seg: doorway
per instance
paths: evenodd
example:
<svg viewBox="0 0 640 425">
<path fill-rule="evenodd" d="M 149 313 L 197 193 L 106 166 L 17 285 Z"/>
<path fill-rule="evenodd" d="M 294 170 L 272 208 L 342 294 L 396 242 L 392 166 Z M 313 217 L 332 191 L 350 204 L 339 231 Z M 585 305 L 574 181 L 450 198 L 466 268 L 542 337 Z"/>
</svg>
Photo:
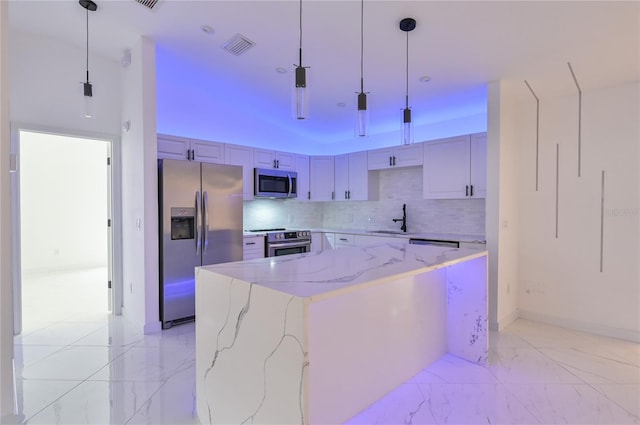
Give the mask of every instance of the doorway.
<svg viewBox="0 0 640 425">
<path fill-rule="evenodd" d="M 16 226 L 18 245 L 14 251 L 18 256 L 17 266 L 19 271 L 14 305 L 17 310 L 15 316 L 17 320 L 15 333 L 28 333 L 37 331 L 55 323 L 105 317 L 112 308 L 112 246 L 111 141 L 34 131 L 18 130 L 18 213 L 14 215 L 19 221 Z"/>
</svg>

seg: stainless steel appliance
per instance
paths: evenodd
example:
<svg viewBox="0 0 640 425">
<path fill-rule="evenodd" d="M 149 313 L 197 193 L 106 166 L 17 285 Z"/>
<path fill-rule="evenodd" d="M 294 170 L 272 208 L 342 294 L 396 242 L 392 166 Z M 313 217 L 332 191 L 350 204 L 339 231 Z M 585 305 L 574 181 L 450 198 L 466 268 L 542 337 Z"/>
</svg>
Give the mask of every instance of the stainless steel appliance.
<svg viewBox="0 0 640 425">
<path fill-rule="evenodd" d="M 409 244 L 427 245 L 447 247 L 455 248 L 459 248 L 459 241 L 439 240 L 428 239 L 416 238 L 409 239 Z"/>
<path fill-rule="evenodd" d="M 265 252 L 266 257 L 270 257 L 310 252 L 311 242 L 311 231 L 283 231 L 268 233 L 266 237 Z"/>
<path fill-rule="evenodd" d="M 242 167 L 229 165 L 162 159 L 158 161 L 160 281 L 160 319 L 164 330 L 175 324 L 195 319 L 195 267 L 212 264 L 243 260 L 243 240 Z"/>
<path fill-rule="evenodd" d="M 280 198 L 293 198 L 297 197 L 297 172 L 274 169 L 268 169 L 254 168 L 254 175 L 255 180 L 254 185 L 254 193 L 255 197 Z"/>
</svg>

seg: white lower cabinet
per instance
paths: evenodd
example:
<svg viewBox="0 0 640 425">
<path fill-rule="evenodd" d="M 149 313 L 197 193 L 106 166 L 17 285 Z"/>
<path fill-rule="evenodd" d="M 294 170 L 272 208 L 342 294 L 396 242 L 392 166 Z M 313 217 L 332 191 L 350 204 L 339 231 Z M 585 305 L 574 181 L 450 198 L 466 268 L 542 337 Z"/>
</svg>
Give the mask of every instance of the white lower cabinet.
<svg viewBox="0 0 640 425">
<path fill-rule="evenodd" d="M 388 243 L 408 243 L 408 239 L 392 237 L 381 236 L 375 235 L 356 235 L 354 245 L 357 246 L 365 246 L 377 244 Z"/>
<path fill-rule="evenodd" d="M 265 235 L 250 235 L 243 237 L 243 260 L 248 260 L 265 257 Z"/>
<path fill-rule="evenodd" d="M 356 235 L 351 234 L 335 233 L 335 243 L 334 248 L 340 248 L 354 246 L 355 238 Z"/>
<path fill-rule="evenodd" d="M 329 241 L 324 232 L 312 232 L 311 235 L 312 238 L 311 243 L 311 252 L 320 252 L 326 249 L 330 249 L 331 245 L 330 245 Z"/>
</svg>

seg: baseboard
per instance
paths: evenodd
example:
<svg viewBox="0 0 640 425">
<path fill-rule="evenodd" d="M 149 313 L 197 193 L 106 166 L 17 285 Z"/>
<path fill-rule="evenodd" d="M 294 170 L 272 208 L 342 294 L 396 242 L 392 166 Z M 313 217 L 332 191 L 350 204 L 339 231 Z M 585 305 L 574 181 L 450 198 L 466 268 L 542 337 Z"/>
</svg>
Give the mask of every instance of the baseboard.
<svg viewBox="0 0 640 425">
<path fill-rule="evenodd" d="M 604 325 L 556 317 L 524 310 L 518 310 L 517 317 L 528 320 L 549 324 L 579 331 L 625 340 L 637 343 L 640 343 L 640 331 L 636 331 L 612 327 Z"/>
<path fill-rule="evenodd" d="M 497 330 L 500 331 L 504 330 L 505 328 L 515 321 L 520 317 L 518 309 L 514 309 L 513 311 L 499 319 L 497 325 Z"/>
<path fill-rule="evenodd" d="M 145 335 L 150 334 L 159 333 L 162 329 L 160 320 L 151 322 L 144 323 L 140 321 L 134 319 L 129 315 L 125 307 L 122 307 L 121 312 L 124 319 L 137 326 L 141 327 Z"/>
</svg>

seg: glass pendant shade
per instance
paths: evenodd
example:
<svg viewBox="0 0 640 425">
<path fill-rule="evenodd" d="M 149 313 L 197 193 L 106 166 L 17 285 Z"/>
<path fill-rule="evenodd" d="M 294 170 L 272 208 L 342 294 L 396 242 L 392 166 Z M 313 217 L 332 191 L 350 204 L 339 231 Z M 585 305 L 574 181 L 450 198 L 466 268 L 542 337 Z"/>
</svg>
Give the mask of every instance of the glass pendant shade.
<svg viewBox="0 0 640 425">
<path fill-rule="evenodd" d="M 367 106 L 367 97 L 366 93 L 362 92 L 357 95 L 357 106 L 358 104 L 356 119 L 356 135 L 360 137 L 368 136 L 369 112 Z"/>
<path fill-rule="evenodd" d="M 402 144 L 407 145 L 413 143 L 413 125 L 411 117 L 411 109 L 405 108 L 403 111 L 402 134 Z"/>
<path fill-rule="evenodd" d="M 295 97 L 294 101 L 295 109 L 294 113 L 296 118 L 300 120 L 308 118 L 309 114 L 308 105 L 308 98 L 307 77 L 306 68 L 299 66 L 295 68 Z"/>
<path fill-rule="evenodd" d="M 83 94 L 82 99 L 82 103 L 81 116 L 85 118 L 95 118 L 95 111 L 92 86 L 89 82 L 84 82 L 86 83 L 82 83 L 82 92 Z"/>
</svg>

